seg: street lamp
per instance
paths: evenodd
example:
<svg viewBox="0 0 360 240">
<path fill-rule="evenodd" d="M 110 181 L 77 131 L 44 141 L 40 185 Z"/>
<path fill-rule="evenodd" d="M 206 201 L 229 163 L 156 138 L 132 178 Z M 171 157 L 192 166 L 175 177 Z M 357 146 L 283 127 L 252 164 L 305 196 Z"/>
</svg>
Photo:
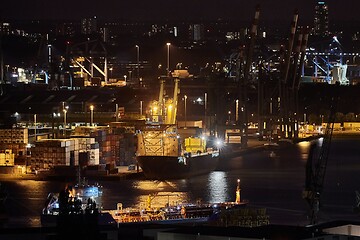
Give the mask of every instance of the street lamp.
<svg viewBox="0 0 360 240">
<path fill-rule="evenodd" d="M 204 132 L 206 135 L 207 121 L 207 93 L 204 93 Z"/>
<path fill-rule="evenodd" d="M 239 101 L 237 98 L 236 102 L 235 113 L 235 117 L 236 125 L 238 123 L 239 115 Z"/>
<path fill-rule="evenodd" d="M 168 42 L 166 45 L 167 45 L 167 76 L 169 76 L 170 72 L 170 66 L 169 68 L 170 62 L 170 47 L 171 43 Z"/>
<path fill-rule="evenodd" d="M 93 114 L 94 106 L 92 105 L 90 105 L 91 117 L 90 126 L 93 126 Z"/>
<path fill-rule="evenodd" d="M 52 115 L 52 136 L 53 140 L 55 137 L 55 125 L 54 120 L 55 118 L 59 118 L 60 117 L 60 113 L 57 113 L 53 112 Z M 56 135 L 58 135 L 58 122 L 57 125 L 57 133 Z M 59 121 L 57 120 L 56 120 L 57 122 Z"/>
<path fill-rule="evenodd" d="M 34 114 L 34 136 L 35 142 L 37 139 L 37 135 L 36 137 L 37 131 L 37 116 L 38 115 Z"/>
<path fill-rule="evenodd" d="M 136 47 L 137 53 L 137 79 L 139 79 L 139 46 L 138 45 L 134 46 Z"/>
<path fill-rule="evenodd" d="M 67 112 L 69 107 L 67 106 L 65 106 L 64 110 L 63 108 L 64 116 L 64 129 L 63 127 L 64 134 L 62 135 L 66 136 L 67 121 Z"/>
<path fill-rule="evenodd" d="M 140 117 L 142 117 L 143 111 L 143 101 L 140 101 Z"/>
<path fill-rule="evenodd" d="M 185 100 L 184 104 L 185 108 L 185 129 L 187 126 L 187 95 L 184 95 L 184 100 Z"/>
<path fill-rule="evenodd" d="M 112 66 L 111 68 L 109 68 L 110 72 L 110 76 L 112 79 L 112 74 L 113 68 Z"/>
<path fill-rule="evenodd" d="M 48 44 L 48 63 L 51 63 L 52 61 L 52 45 L 50 44 Z"/>
</svg>

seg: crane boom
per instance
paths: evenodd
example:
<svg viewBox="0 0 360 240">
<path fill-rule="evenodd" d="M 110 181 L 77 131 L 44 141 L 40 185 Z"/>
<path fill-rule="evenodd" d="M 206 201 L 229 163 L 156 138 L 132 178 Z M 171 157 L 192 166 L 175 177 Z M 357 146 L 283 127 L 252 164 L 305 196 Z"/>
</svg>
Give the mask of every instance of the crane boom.
<svg viewBox="0 0 360 240">
<path fill-rule="evenodd" d="M 335 90 L 330 103 L 330 111 L 328 120 L 323 138 L 322 146 L 321 144 L 318 155 L 315 154 L 316 145 L 314 144 L 311 145 L 308 158 L 306 165 L 306 172 L 305 189 L 303 192 L 303 197 L 308 203 L 310 207 L 310 224 L 315 224 L 317 221 L 317 214 L 319 211 L 320 199 L 323 188 L 326 170 L 328 158 L 331 142 L 334 123 L 335 121 L 336 109 L 338 98 L 338 93 L 339 83 L 337 82 L 334 90 Z"/>
</svg>

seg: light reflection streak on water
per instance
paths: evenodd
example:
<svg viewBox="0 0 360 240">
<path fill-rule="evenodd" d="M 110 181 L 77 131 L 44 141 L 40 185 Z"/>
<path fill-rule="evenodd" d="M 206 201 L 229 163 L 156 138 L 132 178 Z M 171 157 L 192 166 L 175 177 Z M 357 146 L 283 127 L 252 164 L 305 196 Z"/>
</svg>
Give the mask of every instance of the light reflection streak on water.
<svg viewBox="0 0 360 240">
<path fill-rule="evenodd" d="M 301 153 L 300 158 L 301 156 L 301 160 L 306 161 L 307 161 L 308 157 L 309 150 L 311 143 L 312 142 L 306 141 L 302 142 L 300 142 L 297 144 L 299 148 Z"/>
<path fill-rule="evenodd" d="M 33 227 L 37 227 L 41 226 L 40 219 L 40 212 L 36 212 L 36 205 L 41 203 L 41 207 L 44 201 L 45 203 L 45 199 L 42 193 L 45 186 L 46 186 L 46 182 L 41 181 L 27 180 L 22 180 L 18 181 L 14 181 L 14 184 L 20 186 L 22 191 L 18 197 L 13 196 L 9 196 L 8 201 L 12 201 L 15 208 L 22 209 L 32 216 L 23 216 L 15 217 L 11 220 L 14 224 L 18 224 L 24 226 Z M 24 201 L 19 197 L 26 196 L 28 201 Z M 11 222 L 9 225 L 11 226 Z"/>
<path fill-rule="evenodd" d="M 181 203 L 185 203 L 188 202 L 188 194 L 185 192 L 178 192 L 178 186 L 177 182 L 163 181 L 137 181 L 134 185 L 134 187 L 142 191 L 149 192 L 149 194 L 145 195 L 139 195 L 137 198 L 137 203 L 131 207 L 136 207 L 145 208 L 150 198 L 151 202 L 151 208 L 159 208 L 164 207 L 169 204 L 172 205 L 177 205 Z"/>
<path fill-rule="evenodd" d="M 133 187 L 143 191 L 147 191 L 156 192 L 163 191 L 171 189 L 176 190 L 178 187 L 176 183 L 177 182 L 163 181 L 138 181 L 134 183 Z"/>
<path fill-rule="evenodd" d="M 210 172 L 208 179 L 209 185 L 208 183 L 209 197 L 209 202 L 213 203 L 220 202 L 225 202 L 226 200 L 226 196 L 228 189 L 227 181 L 226 180 L 226 176 L 225 172 L 219 171 L 215 171 L 211 173 Z"/>
</svg>

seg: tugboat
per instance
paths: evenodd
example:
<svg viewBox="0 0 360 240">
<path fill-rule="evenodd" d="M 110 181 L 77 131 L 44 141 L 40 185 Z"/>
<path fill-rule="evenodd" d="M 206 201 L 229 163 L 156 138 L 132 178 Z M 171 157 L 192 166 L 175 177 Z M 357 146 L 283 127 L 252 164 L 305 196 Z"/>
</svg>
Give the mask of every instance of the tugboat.
<svg viewBox="0 0 360 240">
<path fill-rule="evenodd" d="M 147 178 L 159 180 L 172 179 L 179 179 L 191 177 L 191 176 L 205 174 L 214 170 L 218 167 L 219 153 L 218 149 L 212 148 L 207 145 L 206 138 L 202 136 L 197 136 L 181 139 L 176 123 L 176 117 L 179 86 L 179 78 L 175 77 L 174 95 L 172 99 L 164 100 L 164 80 L 160 80 L 160 87 L 159 100 L 152 103 L 151 111 L 151 119 L 143 128 L 138 131 L 137 136 L 138 141 L 137 148 L 137 154 L 136 158 L 144 174 Z"/>
<path fill-rule="evenodd" d="M 42 211 L 41 216 L 41 225 L 45 227 L 53 227 L 70 220 L 79 222 L 84 221 L 95 221 L 98 223 L 105 220 L 100 211 L 101 207 L 102 186 L 98 184 L 91 185 L 84 182 L 75 186 L 67 185 L 58 193 L 49 193 L 45 202 L 45 206 Z M 114 223 L 112 219 L 104 221 L 109 224 Z"/>
<path fill-rule="evenodd" d="M 104 231 L 112 231 L 117 232 L 116 223 L 109 213 L 101 213 L 101 205 L 102 187 L 99 185 L 91 185 L 85 184 L 83 185 L 67 186 L 57 194 L 49 194 L 49 195 L 44 208 L 41 214 L 41 221 L 42 227 L 54 227 L 55 231 L 55 239 L 68 239 L 70 235 L 72 239 L 102 239 L 104 235 Z"/>
</svg>

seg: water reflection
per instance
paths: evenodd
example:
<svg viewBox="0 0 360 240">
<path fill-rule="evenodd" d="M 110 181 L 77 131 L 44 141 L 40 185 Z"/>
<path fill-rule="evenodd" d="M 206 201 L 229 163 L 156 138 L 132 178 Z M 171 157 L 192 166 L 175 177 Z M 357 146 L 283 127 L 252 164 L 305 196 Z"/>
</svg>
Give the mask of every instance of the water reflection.
<svg viewBox="0 0 360 240">
<path fill-rule="evenodd" d="M 301 160 L 306 161 L 308 158 L 308 154 L 311 143 L 312 142 L 306 141 L 302 142 L 301 142 L 297 144 L 300 154 L 300 156 Z"/>
<path fill-rule="evenodd" d="M 306 217 L 308 207 L 301 196 L 305 181 L 305 166 L 311 142 L 302 142 L 293 146 L 287 146 L 281 149 L 274 149 L 275 158 L 269 158 L 270 151 L 256 152 L 226 161 L 227 167 L 224 171 L 215 171 L 207 175 L 199 176 L 184 180 L 168 181 L 128 180 L 100 182 L 104 186 L 102 201 L 105 209 L 114 209 L 119 201 L 125 207 L 133 207 L 144 206 L 149 196 L 153 197 L 152 206 L 157 207 L 184 202 L 195 202 L 200 199 L 204 202 L 215 202 L 234 201 L 237 183 L 237 179 L 241 179 L 241 189 L 242 199 L 247 199 L 252 206 L 266 207 L 270 214 L 272 223 L 301 224 Z M 353 206 L 355 202 L 355 190 L 359 190 L 360 175 L 358 174 L 359 164 L 359 155 L 360 143 L 359 138 L 354 139 L 334 138 L 332 142 L 326 175 L 324 191 L 322 197 L 322 205 L 321 214 L 329 219 L 336 218 L 336 216 L 353 216 Z M 46 197 L 49 192 L 58 192 L 65 186 L 66 182 L 34 181 L 23 180 L 4 182 L 9 192 L 9 196 L 6 206 L 11 217 L 11 226 L 38 226 L 41 209 L 43 208 Z"/>
<path fill-rule="evenodd" d="M 226 177 L 226 173 L 222 171 L 214 171 L 208 175 L 208 182 L 209 200 L 211 203 L 220 202 L 225 202 L 226 200 L 226 194 L 228 191 L 228 185 Z"/>
</svg>

